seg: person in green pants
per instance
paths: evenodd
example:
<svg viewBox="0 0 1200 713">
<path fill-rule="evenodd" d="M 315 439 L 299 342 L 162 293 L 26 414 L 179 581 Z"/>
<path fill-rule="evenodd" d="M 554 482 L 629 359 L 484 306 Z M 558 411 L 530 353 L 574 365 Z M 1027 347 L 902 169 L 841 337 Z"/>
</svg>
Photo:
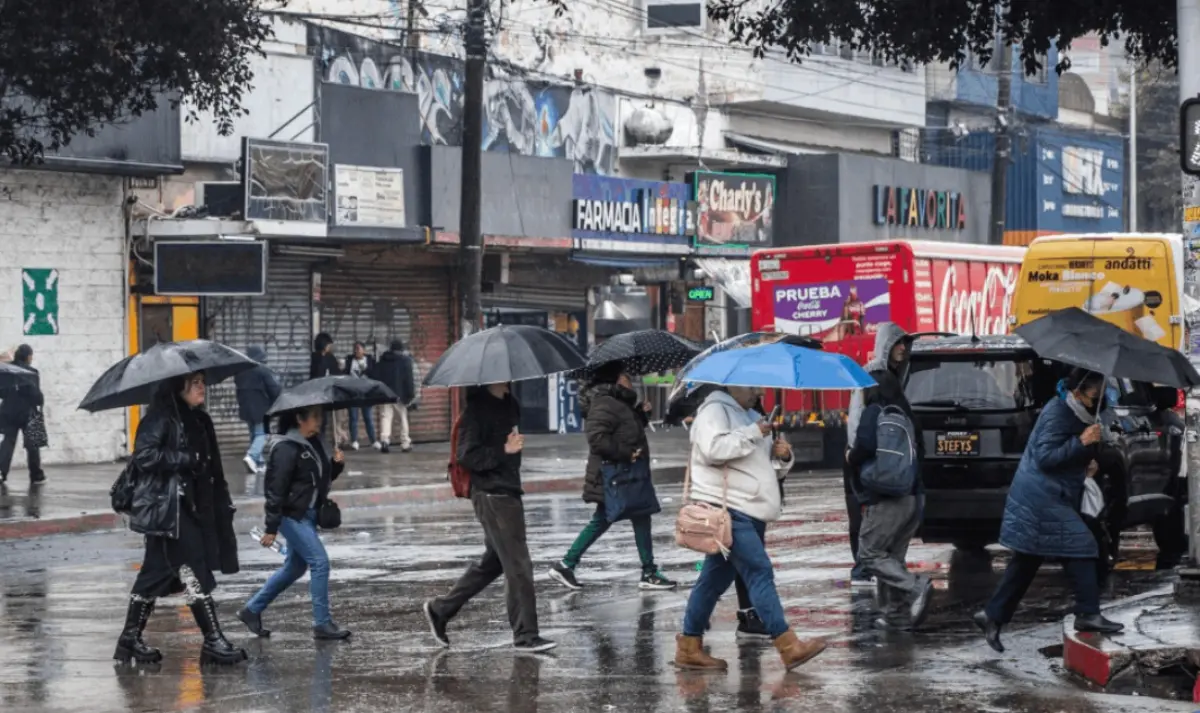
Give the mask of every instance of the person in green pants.
<svg viewBox="0 0 1200 713">
<path fill-rule="evenodd" d="M 598 506 L 592 518 L 580 533 L 562 560 L 551 568 L 550 577 L 569 589 L 576 590 L 583 588 L 575 575 L 575 570 L 584 554 L 611 526 L 605 515 L 605 501 L 601 467 L 603 462 L 622 463 L 650 457 L 646 429 L 648 422 L 649 402 L 640 403 L 628 374 L 623 373 L 618 362 L 598 370 L 591 382 L 582 390 L 580 398 L 589 450 L 583 497 L 584 501 Z M 642 569 L 639 588 L 656 590 L 671 589 L 677 585 L 661 574 L 654 563 L 650 516 L 630 518 Z"/>
</svg>

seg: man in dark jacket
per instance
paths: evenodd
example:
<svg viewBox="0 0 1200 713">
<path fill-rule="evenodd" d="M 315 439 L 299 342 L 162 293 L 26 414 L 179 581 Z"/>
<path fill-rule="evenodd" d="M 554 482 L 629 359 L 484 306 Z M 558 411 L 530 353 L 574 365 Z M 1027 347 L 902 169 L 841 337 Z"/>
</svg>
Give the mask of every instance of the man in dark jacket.
<svg viewBox="0 0 1200 713">
<path fill-rule="evenodd" d="M 30 433 L 27 427 L 36 411 L 45 405 L 39 382 L 17 386 L 1 395 L 0 408 L 0 483 L 6 482 L 12 461 L 18 433 L 22 433 L 31 483 L 38 484 L 46 481 L 41 465 L 39 445 L 30 443 Z M 28 345 L 22 344 L 15 351 L 12 364 L 31 372 L 38 373 L 32 365 L 33 349 Z"/>
<path fill-rule="evenodd" d="M 424 612 L 433 634 L 441 646 L 448 647 L 447 625 L 465 604 L 503 574 L 506 581 L 507 612 L 514 636 L 514 648 L 524 652 L 541 652 L 554 648 L 556 644 L 539 637 L 532 563 L 528 549 L 520 473 L 521 455 L 524 440 L 517 430 L 520 418 L 519 406 L 509 392 L 509 384 L 492 384 L 470 390 L 460 427 L 457 458 L 459 464 L 470 472 L 470 495 L 476 515 L 484 530 L 486 546 L 481 561 L 471 565 L 448 594 L 425 602 Z"/>
<path fill-rule="evenodd" d="M 333 352 L 334 339 L 327 333 L 323 332 L 316 335 L 314 339 L 314 349 L 311 357 L 309 379 L 341 374 L 342 370 L 337 357 Z M 334 445 L 339 447 L 344 445 L 348 446 L 348 441 L 342 421 L 345 417 L 341 412 L 333 411 L 327 411 L 322 424 L 322 435 L 327 437 L 332 423 Z"/>
<path fill-rule="evenodd" d="M 254 474 L 261 473 L 265 466 L 262 454 L 267 435 L 267 411 L 279 396 L 281 389 L 276 375 L 266 366 L 267 356 L 265 350 L 257 345 L 247 348 L 246 354 L 260 365 L 253 369 L 237 374 L 235 380 L 239 411 L 239 416 L 247 425 L 251 441 L 243 460 L 249 473 Z"/>
<path fill-rule="evenodd" d="M 398 441 L 402 451 L 406 453 L 412 451 L 408 414 L 415 398 L 414 364 L 412 358 L 405 350 L 403 342 L 399 339 L 395 339 L 391 342 L 389 350 L 380 357 L 377 363 L 374 378 L 388 386 L 398 397 L 396 403 L 382 405 L 380 417 L 380 438 L 383 452 L 389 452 L 392 434 L 393 420 L 398 416 L 399 424 L 399 436 Z"/>
<path fill-rule="evenodd" d="M 910 629 L 920 625 L 927 611 L 932 589 L 930 578 L 912 574 L 907 570 L 906 559 L 909 543 L 920 526 L 921 510 L 918 500 L 923 491 L 919 469 L 921 436 L 897 377 L 888 370 L 874 374 L 879 385 L 867 390 L 853 446 L 846 457 L 852 469 L 853 493 L 863 512 L 858 554 L 864 573 L 878 580 L 882 618 L 875 623 L 881 628 Z M 903 411 L 912 435 L 912 466 L 915 471 L 911 493 L 897 497 L 889 497 L 872 491 L 864 486 L 861 477 L 863 467 L 875 460 L 879 445 L 877 437 L 879 420 L 889 406 Z"/>
</svg>

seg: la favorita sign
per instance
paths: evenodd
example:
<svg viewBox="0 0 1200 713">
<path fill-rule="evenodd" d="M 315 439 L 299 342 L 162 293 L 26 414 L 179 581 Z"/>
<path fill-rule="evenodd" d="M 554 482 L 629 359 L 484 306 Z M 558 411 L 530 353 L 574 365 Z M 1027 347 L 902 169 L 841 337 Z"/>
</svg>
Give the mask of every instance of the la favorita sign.
<svg viewBox="0 0 1200 713">
<path fill-rule="evenodd" d="M 952 191 L 880 185 L 874 185 L 873 220 L 874 224 L 923 228 L 931 230 L 965 230 L 967 222 L 967 209 L 965 197 L 960 193 Z"/>
</svg>

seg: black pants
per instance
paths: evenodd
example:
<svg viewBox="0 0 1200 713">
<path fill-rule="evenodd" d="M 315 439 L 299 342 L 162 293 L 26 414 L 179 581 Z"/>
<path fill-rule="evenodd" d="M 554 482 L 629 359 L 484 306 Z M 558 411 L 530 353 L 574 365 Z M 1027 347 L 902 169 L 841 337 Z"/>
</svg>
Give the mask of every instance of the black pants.
<svg viewBox="0 0 1200 713">
<path fill-rule="evenodd" d="M 471 497 L 476 515 L 483 528 L 485 537 L 485 551 L 479 562 L 471 565 L 447 595 L 433 600 L 431 607 L 436 614 L 447 619 L 454 617 L 466 603 L 498 578 L 501 574 L 505 575 L 507 612 L 516 643 L 537 636 L 539 632 L 532 565 L 527 543 L 525 517 L 522 499 L 517 497 L 489 494 L 475 491 Z"/>
<path fill-rule="evenodd" d="M 209 595 L 216 587 L 216 581 L 212 571 L 218 564 L 207 559 L 205 541 L 206 537 L 201 522 L 188 513 L 180 514 L 180 535 L 178 539 L 153 536 L 145 537 L 144 561 L 130 593 L 140 598 L 151 599 L 183 593 L 190 602 L 201 596 Z"/>
<path fill-rule="evenodd" d="M 1045 558 L 1040 556 L 1014 552 L 1000 584 L 986 608 L 986 613 L 991 620 L 1002 625 L 1010 622 L 1021 600 L 1034 579 Z M 1097 581 L 1097 563 L 1095 559 L 1069 558 L 1062 560 L 1063 570 L 1071 580 L 1075 599 L 1074 614 L 1099 614 L 1099 589 Z"/>
<path fill-rule="evenodd" d="M 849 526 L 849 539 L 856 572 L 858 568 L 859 536 L 863 518 L 862 507 L 853 491 L 852 485 L 855 474 L 855 467 L 846 462 L 843 467 L 843 478 L 844 494 Z"/>
<path fill-rule="evenodd" d="M 0 430 L 3 439 L 0 443 L 0 474 L 7 476 L 11 467 L 16 445 L 16 438 L 22 429 L 18 426 L 4 425 Z M 30 447 L 26 442 L 25 446 L 29 475 L 34 476 L 41 473 L 40 449 Z M 22 441 L 26 437 L 22 434 Z"/>
</svg>

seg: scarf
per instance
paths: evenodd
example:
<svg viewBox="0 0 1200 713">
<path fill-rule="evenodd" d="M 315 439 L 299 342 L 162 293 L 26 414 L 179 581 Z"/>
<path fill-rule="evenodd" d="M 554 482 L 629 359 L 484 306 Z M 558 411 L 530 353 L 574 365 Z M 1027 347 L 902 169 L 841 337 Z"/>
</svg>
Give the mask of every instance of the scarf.
<svg viewBox="0 0 1200 713">
<path fill-rule="evenodd" d="M 1097 414 L 1092 412 L 1080 402 L 1072 392 L 1067 392 L 1063 398 L 1068 407 L 1079 420 L 1088 425 L 1092 425 L 1097 423 Z"/>
</svg>

